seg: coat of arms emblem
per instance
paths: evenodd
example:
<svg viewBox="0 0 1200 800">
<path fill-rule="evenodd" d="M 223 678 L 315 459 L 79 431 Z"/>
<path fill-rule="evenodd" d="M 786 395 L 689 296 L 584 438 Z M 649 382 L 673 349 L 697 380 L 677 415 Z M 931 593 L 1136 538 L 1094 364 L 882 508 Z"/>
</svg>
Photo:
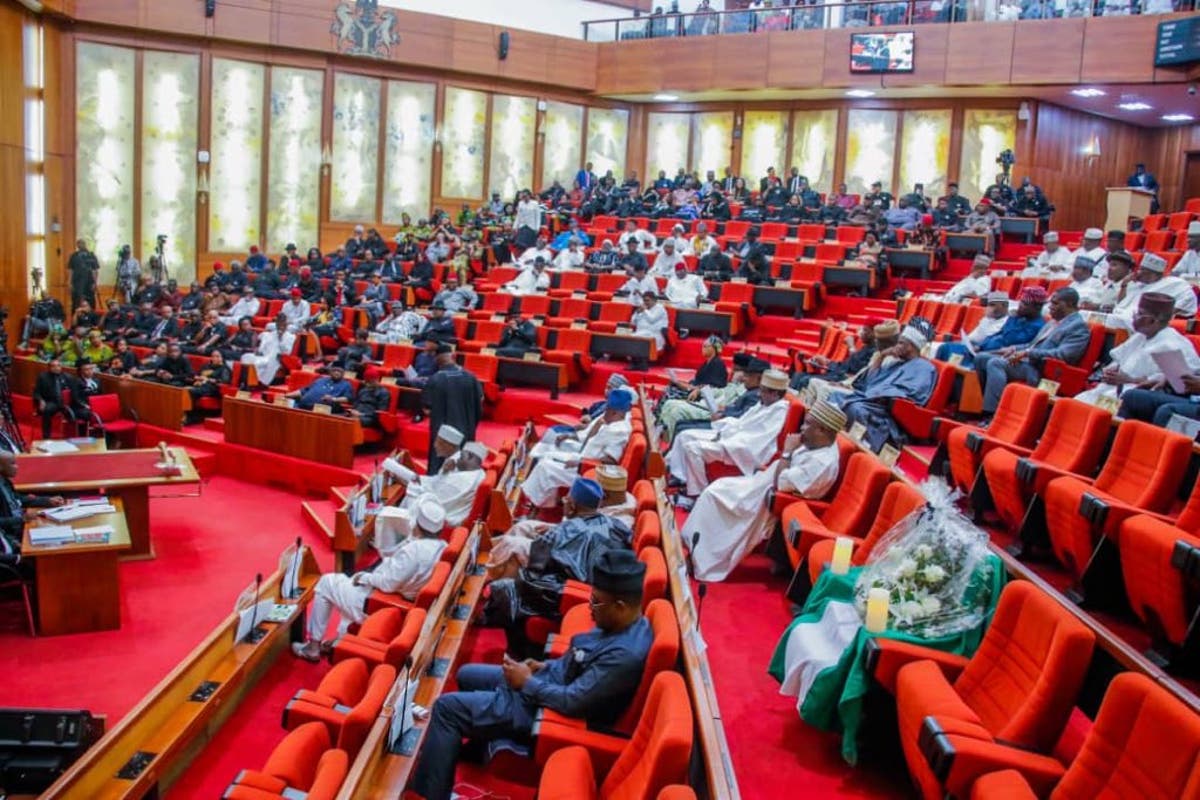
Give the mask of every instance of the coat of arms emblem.
<svg viewBox="0 0 1200 800">
<path fill-rule="evenodd" d="M 378 11 L 378 0 L 344 0 L 335 7 L 335 20 L 330 30 L 337 38 L 337 49 L 342 54 L 384 58 L 390 58 L 391 47 L 399 42 L 400 37 L 396 31 L 397 19 L 393 11 Z"/>
</svg>

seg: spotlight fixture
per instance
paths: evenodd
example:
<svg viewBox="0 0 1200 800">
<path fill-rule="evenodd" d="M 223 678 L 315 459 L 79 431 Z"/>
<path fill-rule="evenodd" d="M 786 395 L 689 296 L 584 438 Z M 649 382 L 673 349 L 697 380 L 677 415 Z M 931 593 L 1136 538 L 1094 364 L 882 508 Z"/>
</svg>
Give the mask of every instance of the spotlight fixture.
<svg viewBox="0 0 1200 800">
<path fill-rule="evenodd" d="M 1152 109 L 1152 106 L 1146 103 L 1139 101 L 1134 101 L 1130 102 L 1125 102 L 1118 104 L 1118 108 L 1127 111 L 1143 111 Z"/>
<path fill-rule="evenodd" d="M 868 98 L 877 94 L 873 91 L 864 89 L 852 89 L 845 93 L 847 97 L 858 98 Z"/>
<path fill-rule="evenodd" d="M 1184 113 L 1174 113 L 1170 114 L 1161 115 L 1161 120 L 1169 122 L 1188 122 L 1192 121 L 1196 118 L 1192 115 Z"/>
<path fill-rule="evenodd" d="M 1092 98 L 1105 96 L 1106 92 L 1102 90 L 1094 88 L 1078 88 L 1070 91 L 1071 94 L 1083 98 Z"/>
<path fill-rule="evenodd" d="M 673 102 L 678 100 L 678 95 L 667 93 L 658 93 L 653 96 L 653 100 L 663 102 Z"/>
</svg>

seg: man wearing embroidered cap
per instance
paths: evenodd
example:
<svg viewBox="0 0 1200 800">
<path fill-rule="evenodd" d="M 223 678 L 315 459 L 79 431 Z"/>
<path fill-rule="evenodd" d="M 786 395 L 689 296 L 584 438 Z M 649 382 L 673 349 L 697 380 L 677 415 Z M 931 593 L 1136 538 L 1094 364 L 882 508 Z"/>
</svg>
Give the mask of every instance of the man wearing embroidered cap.
<svg viewBox="0 0 1200 800">
<path fill-rule="evenodd" d="M 804 389 L 814 380 L 821 380 L 827 382 L 839 382 L 848 378 L 853 379 L 861 370 L 866 368 L 876 352 L 876 344 L 875 327 L 883 322 L 880 318 L 868 318 L 859 330 L 858 337 L 859 346 L 851 352 L 847 358 L 839 362 L 832 362 L 821 355 L 815 355 L 806 361 L 815 372 L 804 372 L 798 371 L 791 377 L 790 388 L 799 391 Z"/>
<path fill-rule="evenodd" d="M 1178 277 L 1200 277 L 1200 221 L 1194 221 L 1189 223 L 1187 230 L 1187 249 L 1171 271 L 1172 275 Z"/>
<path fill-rule="evenodd" d="M 904 437 L 891 415 L 891 405 L 895 399 L 904 398 L 918 405 L 924 405 L 932 393 L 938 372 L 931 362 L 920 355 L 929 340 L 917 327 L 909 325 L 900 330 L 898 342 L 888 350 L 880 353 L 883 357 L 879 365 L 868 370 L 860 388 L 848 395 L 840 394 L 830 398 L 846 415 L 850 423 L 860 422 L 866 426 L 865 441 L 876 451 L 887 441 L 902 442 Z"/>
<path fill-rule="evenodd" d="M 954 353 L 964 356 L 961 363 L 965 366 L 970 366 L 976 353 L 986 349 L 989 339 L 1001 332 L 1013 317 L 1009 316 L 1010 299 L 1004 291 L 992 291 L 986 297 L 987 306 L 984 316 L 979 322 L 966 336 L 966 342 L 954 342 L 939 344 L 934 359 L 947 362 Z M 1029 333 L 1030 339 L 1042 323 L 1039 304 L 1034 311 L 1036 326 Z"/>
<path fill-rule="evenodd" d="M 1085 230 L 1081 245 L 1072 254 L 1072 265 L 1075 258 L 1081 255 L 1091 259 L 1098 264 L 1105 259 L 1106 252 L 1101 243 L 1104 237 L 1101 229 L 1092 227 Z M 1097 277 L 1105 277 L 1103 274 Z"/>
<path fill-rule="evenodd" d="M 456 765 L 464 738 L 480 744 L 499 738 L 527 739 L 540 706 L 564 715 L 584 720 L 590 728 L 608 728 L 629 708 L 640 682 L 654 634 L 640 611 L 645 568 L 630 550 L 614 550 L 597 557 L 592 572 L 591 613 L 597 627 L 573 637 L 565 655 L 548 661 L 516 660 L 506 655 L 501 665 L 467 664 L 456 673 L 457 692 L 444 694 L 434 703 L 411 787 L 414 792 L 427 800 L 445 800 L 452 796 Z"/>
<path fill-rule="evenodd" d="M 407 539 L 370 571 L 358 572 L 351 576 L 338 573 L 329 573 L 322 576 L 315 587 L 313 600 L 309 607 L 306 642 L 292 644 L 294 654 L 309 661 L 320 661 L 324 638 L 333 611 L 337 610 L 341 616 L 338 633 L 344 633 L 350 623 L 361 623 L 365 618 L 364 603 L 373 590 L 398 594 L 411 602 L 431 575 L 447 543 L 440 538 L 445 522 L 445 512 L 434 499 L 429 498 L 419 504 L 416 514 L 415 536 Z"/>
<path fill-rule="evenodd" d="M 1054 279 L 1065 277 L 1073 262 L 1073 255 L 1069 249 L 1061 246 L 1059 233 L 1055 231 L 1050 231 L 1043 235 L 1044 250 L 1035 258 L 1028 260 L 1026 269 L 1022 273 L 1022 277 L 1036 277 Z"/>
<path fill-rule="evenodd" d="M 1092 366 L 1079 364 L 1090 344 L 1091 334 L 1089 327 L 1078 312 L 1079 296 L 1073 289 L 1063 288 L 1055 292 L 1050 301 L 1051 323 L 1042 326 L 1028 345 L 1002 348 L 992 353 L 982 353 L 976 357 L 975 366 L 983 393 L 982 412 L 989 419 L 998 406 L 1005 386 L 1010 382 L 1019 381 L 1031 386 L 1037 385 L 1045 360 L 1056 359 L 1072 366 Z"/>
<path fill-rule="evenodd" d="M 943 302 L 958 303 L 983 297 L 991 290 L 991 280 L 988 274 L 992 261 L 991 256 L 981 253 L 975 256 L 969 275 L 958 282 L 945 293 Z"/>
<path fill-rule="evenodd" d="M 743 558 L 768 537 L 775 526 L 775 519 L 767 502 L 770 491 L 776 489 L 811 499 L 823 498 L 836 482 L 840 464 L 836 435 L 846 424 L 846 415 L 839 409 L 825 401 L 809 408 L 799 434 L 788 436 L 783 454 L 774 466 L 750 475 L 721 478 L 707 486 L 697 500 L 682 529 L 685 541 L 692 542 L 695 533 L 701 534 L 691 552 L 696 578 L 707 581 L 724 580 Z"/>
<path fill-rule="evenodd" d="M 518 571 L 516 577 L 492 581 L 483 614 L 483 624 L 506 628 L 510 653 L 523 652 L 528 643 L 524 637 L 524 622 L 530 616 L 545 616 L 558 619 L 562 591 L 567 579 L 590 583 L 595 562 L 608 550 L 629 548 L 632 543 L 632 530 L 624 523 L 599 511 L 604 492 L 595 480 L 576 477 L 563 504 L 564 521 L 534 540 L 530 548 L 527 565 Z"/>
<path fill-rule="evenodd" d="M 1103 303 L 1108 293 L 1105 282 L 1095 276 L 1096 263 L 1091 259 L 1085 256 L 1075 256 L 1071 276 L 1073 281 L 1068 285 L 1079 294 L 1081 308 L 1093 310 L 1098 309 Z"/>
<path fill-rule="evenodd" d="M 679 432 L 666 456 L 666 463 L 674 485 L 682 486 L 686 497 L 697 497 L 708 483 L 705 466 L 710 463 L 724 463 L 733 465 L 744 475 L 751 474 L 769 462 L 776 454 L 778 437 L 787 415 L 788 403 L 784 398 L 788 388 L 788 375 L 780 370 L 770 369 L 764 373 L 759 386 L 759 402 L 742 417 L 721 419 L 713 422 L 711 431 L 691 429 Z"/>
<path fill-rule="evenodd" d="M 1110 318 L 1128 329 L 1132 329 L 1132 323 L 1140 295 L 1149 292 L 1163 293 L 1172 297 L 1175 302 L 1175 316 L 1190 318 L 1196 316 L 1197 306 L 1196 295 L 1190 283 L 1172 275 L 1164 275 L 1168 268 L 1167 261 L 1154 253 L 1144 251 L 1140 265 L 1132 281 L 1126 288 L 1125 295 L 1116 305 Z"/>
<path fill-rule="evenodd" d="M 628 416 L 632 402 L 631 394 L 620 387 L 608 393 L 604 413 L 579 431 L 570 431 L 557 434 L 552 441 L 541 441 L 530 453 L 537 461 L 522 485 L 523 492 L 532 505 L 539 508 L 552 507 L 556 501 L 559 489 L 569 487 L 577 476 L 580 461 L 589 459 L 611 464 L 619 462 L 632 431 Z"/>
<path fill-rule="evenodd" d="M 1200 359 L 1191 343 L 1170 325 L 1174 312 L 1174 300 L 1170 295 L 1154 292 L 1143 292 L 1138 299 L 1138 309 L 1133 321 L 1134 334 L 1109 352 L 1109 363 L 1100 371 L 1100 383 L 1076 395 L 1075 400 L 1098 405 L 1102 398 L 1118 399 L 1119 387 L 1147 389 L 1161 383 L 1163 375 L 1153 356 L 1158 353 L 1175 352 L 1182 357 L 1191 373 L 1200 372 Z"/>
</svg>

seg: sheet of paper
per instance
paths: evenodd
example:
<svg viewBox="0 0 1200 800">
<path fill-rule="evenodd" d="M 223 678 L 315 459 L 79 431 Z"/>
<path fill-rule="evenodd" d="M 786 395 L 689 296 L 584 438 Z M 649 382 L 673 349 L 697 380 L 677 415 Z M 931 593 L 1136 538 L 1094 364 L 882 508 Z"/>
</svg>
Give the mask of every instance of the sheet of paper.
<svg viewBox="0 0 1200 800">
<path fill-rule="evenodd" d="M 976 355 L 976 351 L 969 339 L 967 333 L 964 331 L 960 331 L 960 340 L 961 342 L 972 356 Z"/>
<path fill-rule="evenodd" d="M 1173 350 L 1150 353 L 1151 357 L 1162 372 L 1165 379 L 1176 393 L 1185 395 L 1186 391 L 1182 378 L 1192 373 L 1181 352 Z"/>
<path fill-rule="evenodd" d="M 79 448 L 69 442 L 62 440 L 46 440 L 38 443 L 36 449 L 41 452 L 51 454 L 78 452 Z"/>
<path fill-rule="evenodd" d="M 39 546 L 61 544 L 74 541 L 74 531 L 70 526 L 62 525 L 47 525 L 30 528 L 29 537 L 32 544 Z"/>
</svg>

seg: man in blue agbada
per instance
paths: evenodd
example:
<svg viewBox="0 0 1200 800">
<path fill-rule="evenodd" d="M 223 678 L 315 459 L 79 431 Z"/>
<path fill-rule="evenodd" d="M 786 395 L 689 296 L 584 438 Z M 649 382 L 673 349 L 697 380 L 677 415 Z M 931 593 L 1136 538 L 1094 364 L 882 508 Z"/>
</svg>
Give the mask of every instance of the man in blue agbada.
<svg viewBox="0 0 1200 800">
<path fill-rule="evenodd" d="M 903 436 L 891 414 L 891 405 L 895 399 L 906 399 L 923 406 L 930 398 L 937 378 L 937 368 L 920 354 L 928 340 L 920 330 L 912 326 L 908 326 L 901 331 L 897 345 L 878 354 L 883 357 L 878 366 L 868 370 L 861 388 L 852 393 L 831 395 L 830 401 L 841 407 L 851 424 L 862 423 L 866 428 L 865 440 L 872 449 L 878 451 L 886 441 L 902 442 Z"/>
<path fill-rule="evenodd" d="M 410 789 L 425 800 L 446 800 L 452 796 L 456 765 L 465 737 L 475 746 L 502 739 L 528 740 L 538 708 L 544 707 L 569 717 L 582 718 L 591 727 L 611 726 L 627 709 L 639 686 L 654 633 L 640 611 L 645 567 L 629 549 L 608 550 L 595 559 L 592 571 L 591 613 L 597 628 L 573 637 L 565 655 L 549 661 L 515 660 L 506 655 L 501 665 L 467 664 L 456 675 L 459 691 L 442 695 L 433 705 L 424 743 Z"/>
</svg>

